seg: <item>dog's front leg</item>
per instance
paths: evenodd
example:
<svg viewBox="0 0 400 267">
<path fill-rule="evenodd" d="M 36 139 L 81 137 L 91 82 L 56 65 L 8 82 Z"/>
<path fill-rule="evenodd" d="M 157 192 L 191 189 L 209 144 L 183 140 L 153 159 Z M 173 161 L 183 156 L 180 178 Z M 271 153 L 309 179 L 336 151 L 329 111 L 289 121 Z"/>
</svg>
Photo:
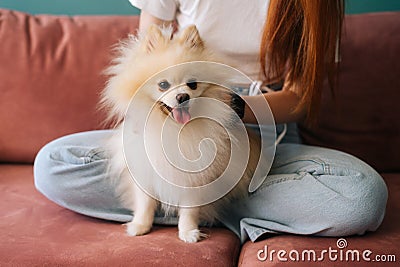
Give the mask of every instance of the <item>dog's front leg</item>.
<svg viewBox="0 0 400 267">
<path fill-rule="evenodd" d="M 199 208 L 180 208 L 179 213 L 179 221 L 178 225 L 179 233 L 179 238 L 183 241 L 189 243 L 194 243 L 206 236 L 205 234 L 201 233 L 199 229 L 198 230 L 199 218 Z"/>
<path fill-rule="evenodd" d="M 135 236 L 143 235 L 150 232 L 153 223 L 155 211 L 157 207 L 157 201 L 149 196 L 144 192 L 135 184 L 134 197 L 134 216 L 132 221 L 126 224 L 127 226 L 127 231 L 128 235 Z"/>
</svg>

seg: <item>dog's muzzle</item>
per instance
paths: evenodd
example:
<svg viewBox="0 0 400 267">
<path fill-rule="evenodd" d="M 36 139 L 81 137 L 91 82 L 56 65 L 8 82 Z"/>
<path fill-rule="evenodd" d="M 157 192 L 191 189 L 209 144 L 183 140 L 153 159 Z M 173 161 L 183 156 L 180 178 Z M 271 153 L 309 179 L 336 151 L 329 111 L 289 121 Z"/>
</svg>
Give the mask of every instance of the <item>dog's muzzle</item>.
<svg viewBox="0 0 400 267">
<path fill-rule="evenodd" d="M 158 101 L 159 105 L 162 111 L 167 115 L 171 115 L 172 118 L 177 122 L 183 124 L 185 124 L 190 121 L 191 117 L 189 110 L 189 106 L 187 101 L 185 101 L 175 107 L 171 107 L 162 102 Z"/>
</svg>

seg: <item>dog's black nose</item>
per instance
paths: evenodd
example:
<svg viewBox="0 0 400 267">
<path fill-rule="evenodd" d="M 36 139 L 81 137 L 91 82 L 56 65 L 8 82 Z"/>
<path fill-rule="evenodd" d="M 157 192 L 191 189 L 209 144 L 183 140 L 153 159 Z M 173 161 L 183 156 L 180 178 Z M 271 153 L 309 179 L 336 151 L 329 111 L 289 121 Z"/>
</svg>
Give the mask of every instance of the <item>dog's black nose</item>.
<svg viewBox="0 0 400 267">
<path fill-rule="evenodd" d="M 181 93 L 176 95 L 176 99 L 178 102 L 180 104 L 184 102 L 189 100 L 190 98 L 189 94 L 185 93 Z"/>
</svg>

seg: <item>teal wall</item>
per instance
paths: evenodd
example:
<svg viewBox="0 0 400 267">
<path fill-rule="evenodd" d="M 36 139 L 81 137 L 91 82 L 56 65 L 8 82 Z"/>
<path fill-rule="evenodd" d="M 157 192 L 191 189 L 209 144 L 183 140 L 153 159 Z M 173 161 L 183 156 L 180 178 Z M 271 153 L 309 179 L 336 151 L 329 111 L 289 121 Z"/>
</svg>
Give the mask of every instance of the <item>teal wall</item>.
<svg viewBox="0 0 400 267">
<path fill-rule="evenodd" d="M 35 14 L 64 14 L 69 15 L 80 14 L 84 15 L 105 14 L 115 14 L 126 15 L 139 14 L 139 10 L 133 7 L 128 0 L 0 0 L 0 8 L 8 8 Z"/>
<path fill-rule="evenodd" d="M 363 13 L 371 12 L 386 11 L 400 11 L 400 0 L 346 0 L 346 12 L 350 14 Z"/>
<path fill-rule="evenodd" d="M 5 8 L 14 9 L 36 14 L 44 13 L 53 14 L 64 14 L 68 15 L 79 14 L 119 14 L 126 15 L 139 14 L 139 10 L 131 6 L 128 0 L 0 0 L 0 7 Z M 346 0 L 346 12 L 350 14 L 380 11 L 400 11 L 400 0 Z"/>
</svg>

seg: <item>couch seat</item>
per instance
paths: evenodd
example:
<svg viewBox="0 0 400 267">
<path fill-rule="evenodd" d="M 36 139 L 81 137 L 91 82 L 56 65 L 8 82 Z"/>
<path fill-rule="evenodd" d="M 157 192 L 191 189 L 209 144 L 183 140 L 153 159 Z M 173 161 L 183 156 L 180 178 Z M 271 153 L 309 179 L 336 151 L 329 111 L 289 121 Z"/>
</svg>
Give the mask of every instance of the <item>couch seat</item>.
<svg viewBox="0 0 400 267">
<path fill-rule="evenodd" d="M 178 239 L 176 227 L 156 227 L 150 234 L 139 237 L 130 237 L 126 235 L 124 227 L 119 223 L 100 220 L 77 214 L 52 203 L 34 189 L 32 165 L 14 165 L 0 164 L 0 190 L 1 194 L 0 211 L 0 266 L 159 266 L 236 266 L 240 248 L 240 241 L 234 234 L 226 229 L 220 228 L 202 229 L 211 236 L 204 241 L 194 244 L 186 244 Z"/>
</svg>

